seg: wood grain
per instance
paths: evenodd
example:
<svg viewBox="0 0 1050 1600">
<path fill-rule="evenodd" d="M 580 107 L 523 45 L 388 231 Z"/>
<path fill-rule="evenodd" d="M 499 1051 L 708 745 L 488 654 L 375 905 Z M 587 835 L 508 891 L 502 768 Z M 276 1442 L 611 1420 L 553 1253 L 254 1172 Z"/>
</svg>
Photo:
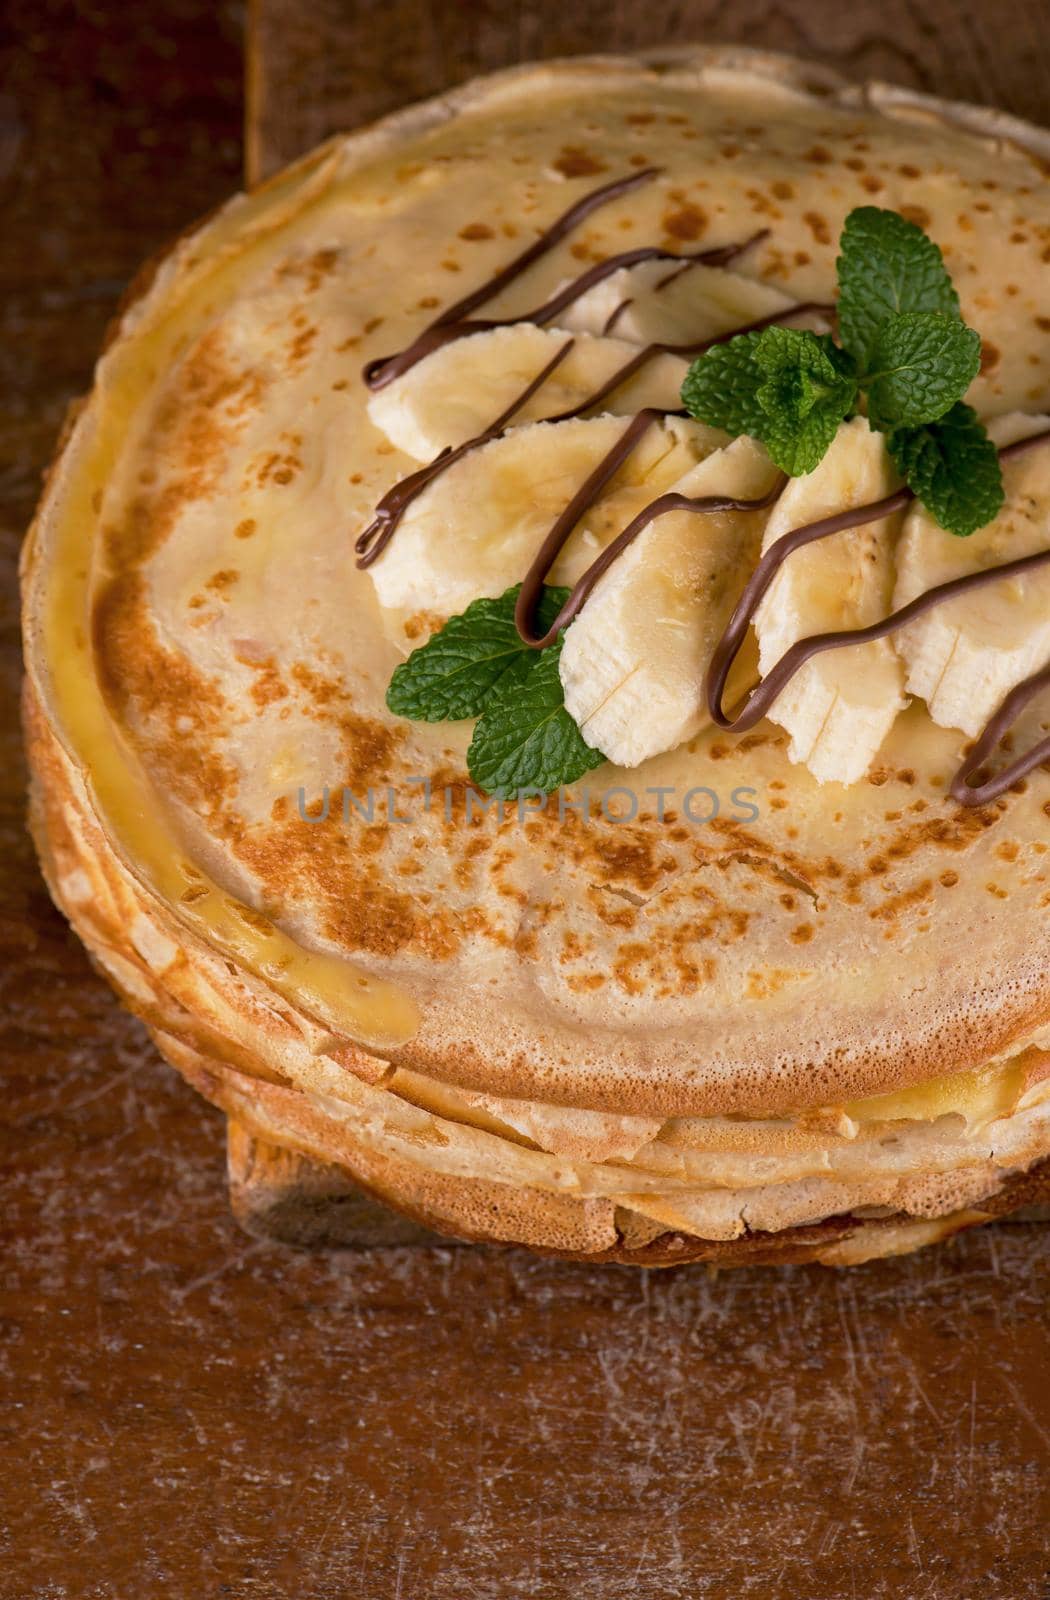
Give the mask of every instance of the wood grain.
<svg viewBox="0 0 1050 1600">
<path fill-rule="evenodd" d="M 803 55 L 858 78 L 879 78 L 949 97 L 994 105 L 1040 123 L 1048 120 L 1046 85 L 1050 78 L 1050 18 L 1045 0 L 1014 0 L 1007 8 L 993 0 L 336 0 L 334 0 L 254 0 L 249 55 L 249 109 L 246 152 L 250 180 L 264 176 L 333 132 L 350 128 L 482 73 L 525 60 L 693 43 L 735 43 Z"/>
<path fill-rule="evenodd" d="M 416 1246 L 308 1254 L 244 1236 L 228 1210 L 222 1121 L 161 1062 L 138 1025 L 123 1013 L 46 897 L 24 829 L 24 777 L 18 739 L 15 556 L 66 403 L 86 386 L 106 321 L 137 262 L 236 184 L 240 154 L 239 13 L 231 3 L 7 0 L 0 51 L 0 325 L 0 1072 L 0 1600 L 778 1600 L 1046 1600 L 1050 1390 L 1046 1377 L 1047 1233 L 1015 1222 L 975 1232 L 931 1253 L 838 1274 L 815 1268 L 647 1274 L 534 1260 L 518 1253 Z M 1016 11 L 988 4 L 981 27 L 999 100 L 1020 107 L 1041 93 L 1039 41 L 1026 62 L 1015 53 Z M 392 6 L 433 88 L 443 60 L 469 71 L 429 22 L 451 7 Z M 353 22 L 358 43 L 393 54 L 394 30 L 374 6 Z M 280 102 L 269 101 L 291 152 L 312 139 L 293 98 Z M 496 11 L 457 11 L 471 38 L 506 34 Z M 314 7 L 299 5 L 282 48 L 303 52 Z M 369 112 L 343 103 L 306 108 L 326 126 Z M 759 42 L 781 43 L 793 12 L 780 5 Z M 932 65 L 946 44 L 928 31 L 910 46 Z M 630 8 L 608 7 L 609 30 Z"/>
</svg>

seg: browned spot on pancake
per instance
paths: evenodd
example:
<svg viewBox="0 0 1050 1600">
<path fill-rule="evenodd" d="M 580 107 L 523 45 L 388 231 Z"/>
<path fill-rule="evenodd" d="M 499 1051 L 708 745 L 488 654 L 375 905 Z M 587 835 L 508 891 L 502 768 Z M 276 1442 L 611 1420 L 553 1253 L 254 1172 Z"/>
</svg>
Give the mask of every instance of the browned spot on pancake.
<svg viewBox="0 0 1050 1600">
<path fill-rule="evenodd" d="M 803 159 L 815 165 L 826 165 L 832 162 L 832 154 L 825 146 L 817 144 L 813 146 L 803 155 Z"/>
<path fill-rule="evenodd" d="M 1001 359 L 1001 353 L 996 345 L 987 340 L 982 340 L 980 362 L 980 370 L 983 375 L 990 372 L 998 365 Z"/>
<path fill-rule="evenodd" d="M 466 241 L 480 241 L 492 239 L 495 231 L 487 224 L 482 222 L 469 223 L 459 231 L 459 237 Z"/>
<path fill-rule="evenodd" d="M 760 190 L 751 188 L 746 191 L 747 196 L 752 202 L 752 210 L 755 214 L 769 217 L 775 220 L 781 220 L 784 212 L 767 196 Z"/>
<path fill-rule="evenodd" d="M 140 479 L 144 490 L 129 501 L 119 521 L 104 528 L 103 537 L 114 570 L 128 569 L 144 560 L 165 542 L 187 505 L 208 495 L 215 487 L 227 450 L 251 411 L 260 405 L 268 383 L 261 374 L 250 370 L 236 371 L 224 358 L 221 332 L 216 329 L 206 334 L 175 371 L 157 403 L 150 425 L 149 447 L 152 464 Z M 157 463 L 165 467 L 169 477 L 158 487 Z"/>
<path fill-rule="evenodd" d="M 292 370 L 296 370 L 303 365 L 316 342 L 318 335 L 318 329 L 314 326 L 306 326 L 299 329 L 288 342 L 285 348 L 288 364 Z"/>
<path fill-rule="evenodd" d="M 569 988 L 576 992 L 593 992 L 603 987 L 606 981 L 602 974 L 595 972 L 587 973 L 569 976 L 566 980 Z"/>
<path fill-rule="evenodd" d="M 560 154 L 553 163 L 554 168 L 568 178 L 596 175 L 607 170 L 606 163 L 594 154 L 579 146 L 563 146 Z"/>
<path fill-rule="evenodd" d="M 254 704 L 261 709 L 268 705 L 288 696 L 289 690 L 282 677 L 273 656 L 268 654 L 260 659 L 243 649 L 235 651 L 235 658 L 244 665 L 248 666 L 255 675 L 255 680 L 249 692 Z"/>
<path fill-rule="evenodd" d="M 1038 315 L 1034 319 L 1036 325 L 1042 332 L 1050 332 L 1050 316 Z"/>
<path fill-rule="evenodd" d="M 652 123 L 656 120 L 654 112 L 633 112 L 626 115 L 625 120 L 627 124 L 638 126 L 644 126 Z"/>
<path fill-rule="evenodd" d="M 302 441 L 296 436 L 295 448 L 285 452 L 273 451 L 266 454 L 255 468 L 256 481 L 260 488 L 270 482 L 283 486 L 290 484 L 302 469 L 303 462 L 296 451 Z"/>
<path fill-rule="evenodd" d="M 916 204 L 902 203 L 898 209 L 905 218 L 925 230 L 929 229 L 932 219 L 930 213 L 925 207 Z"/>
<path fill-rule="evenodd" d="M 284 262 L 277 268 L 276 275 L 279 279 L 296 279 L 305 293 L 313 293 L 318 289 L 325 279 L 335 272 L 340 260 L 340 250 L 329 247 L 317 250 L 307 257 L 294 258 Z"/>
<path fill-rule="evenodd" d="M 790 936 L 792 941 L 797 944 L 803 944 L 811 941 L 814 934 L 814 930 L 811 924 L 805 923 L 797 926 L 792 932 Z"/>
<path fill-rule="evenodd" d="M 826 218 L 819 213 L 812 211 L 806 211 L 803 219 L 810 230 L 817 243 L 827 246 L 831 241 L 831 231 Z"/>
<path fill-rule="evenodd" d="M 246 539 L 252 536 L 257 530 L 257 525 L 256 520 L 251 517 L 240 522 L 236 527 L 234 531 L 235 537 L 242 539 Z"/>
<path fill-rule="evenodd" d="M 676 210 L 666 213 L 663 218 L 663 229 L 674 238 L 684 241 L 695 241 L 702 237 L 708 227 L 708 217 L 701 208 L 691 203 L 685 203 Z"/>
<path fill-rule="evenodd" d="M 931 897 L 933 893 L 933 884 L 931 879 L 925 878 L 910 888 L 889 897 L 883 903 L 869 912 L 869 916 L 874 920 L 891 921 L 896 920 L 902 913 L 920 904 Z"/>
<path fill-rule="evenodd" d="M 773 997 L 791 984 L 795 983 L 809 976 L 809 972 L 805 970 L 769 967 L 761 970 L 754 970 L 749 973 L 745 993 L 748 999 L 765 999 Z"/>
<path fill-rule="evenodd" d="M 788 200 L 795 198 L 797 191 L 796 185 L 788 179 L 775 179 L 771 185 L 771 192 L 777 199 Z"/>
<path fill-rule="evenodd" d="M 239 573 L 233 569 L 221 569 L 213 574 L 205 583 L 205 589 L 224 596 L 239 580 Z"/>
<path fill-rule="evenodd" d="M 807 251 L 799 250 L 794 253 L 794 260 L 796 265 L 801 266 L 809 265 L 811 257 Z"/>
<path fill-rule="evenodd" d="M 882 179 L 875 175 L 868 173 L 860 179 L 861 187 L 865 189 L 868 193 L 874 194 L 880 192 L 885 186 Z"/>
<path fill-rule="evenodd" d="M 407 638 L 413 641 L 423 636 L 430 636 L 442 627 L 446 619 L 435 613 L 422 611 L 414 614 L 405 620 L 403 627 L 404 632 Z"/>
<path fill-rule="evenodd" d="M 214 680 L 206 676 L 181 654 L 162 645 L 155 631 L 142 574 L 130 571 L 113 579 L 96 597 L 93 614 L 93 633 L 99 682 L 110 708 L 121 722 L 132 728 L 137 741 L 147 751 L 154 773 L 171 794 L 217 824 L 236 785 L 235 769 L 216 751 L 226 720 L 228 704 Z"/>
</svg>

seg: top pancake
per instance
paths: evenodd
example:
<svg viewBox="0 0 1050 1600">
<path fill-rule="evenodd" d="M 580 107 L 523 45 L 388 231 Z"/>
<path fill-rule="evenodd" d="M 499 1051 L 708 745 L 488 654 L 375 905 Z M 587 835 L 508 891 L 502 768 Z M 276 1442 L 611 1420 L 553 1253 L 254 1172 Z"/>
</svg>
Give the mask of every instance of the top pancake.
<svg viewBox="0 0 1050 1600">
<path fill-rule="evenodd" d="M 345 985 L 383 981 L 418 1013 L 412 1029 L 333 1025 L 392 1061 L 486 1092 L 643 1115 L 773 1112 L 893 1089 L 1005 1055 L 1049 1018 L 1050 776 L 1039 771 L 993 806 L 967 811 L 944 797 L 964 744 L 915 705 L 901 717 L 865 783 L 820 786 L 785 756 L 786 734 L 768 722 L 743 739 L 713 731 L 627 775 L 603 766 L 587 781 L 592 800 L 626 784 L 641 798 L 634 822 L 584 821 L 579 814 L 466 814 L 464 755 L 471 726 L 404 723 L 385 711 L 384 690 L 399 658 L 351 547 L 379 495 L 411 466 L 367 420 L 361 366 L 406 344 L 439 310 L 490 275 L 583 193 L 646 164 L 661 177 L 601 211 L 492 305 L 506 315 L 533 305 L 585 264 L 637 244 L 690 250 L 772 230 L 742 268 L 807 301 L 832 297 L 837 235 L 850 208 L 871 202 L 911 215 L 941 244 L 967 319 L 985 340 L 985 370 L 968 397 L 984 415 L 1046 408 L 1050 395 L 1050 203 L 1040 162 L 1016 143 L 975 136 L 935 110 L 871 104 L 855 93 L 809 94 L 785 64 L 735 65 L 704 52 L 660 68 L 616 60 L 569 62 L 502 75 L 325 148 L 184 240 L 128 312 L 53 479 L 29 556 L 28 655 L 31 677 L 130 870 L 151 877 L 106 793 L 119 763 L 137 762 L 151 786 L 151 822 L 253 922 L 346 965 Z M 683 815 L 683 795 L 700 786 L 719 795 L 720 815 L 702 827 Z M 302 820 L 297 792 L 312 800 L 332 790 L 328 822 Z M 1016 731 L 1019 746 L 1050 720 L 1037 706 Z M 193 902 L 157 884 L 178 925 Z M 59 637 L 90 683 L 57 666 Z M 339 812 L 343 787 L 375 816 Z M 108 722 L 83 706 L 97 686 Z"/>
</svg>

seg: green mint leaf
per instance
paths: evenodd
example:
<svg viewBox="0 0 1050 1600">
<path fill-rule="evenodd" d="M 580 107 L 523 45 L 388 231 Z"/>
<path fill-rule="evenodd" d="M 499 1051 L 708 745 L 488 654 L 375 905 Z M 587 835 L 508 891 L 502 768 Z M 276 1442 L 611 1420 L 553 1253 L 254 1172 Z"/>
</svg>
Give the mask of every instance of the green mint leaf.
<svg viewBox="0 0 1050 1600">
<path fill-rule="evenodd" d="M 898 429 L 888 436 L 888 447 L 898 469 L 928 511 L 946 531 L 965 538 L 996 518 L 1005 500 L 998 451 L 973 409 L 958 402 L 940 420 L 922 427 Z"/>
<path fill-rule="evenodd" d="M 928 312 L 904 313 L 883 324 L 875 338 L 871 359 L 872 373 L 862 381 L 867 389 L 869 417 L 875 426 L 887 432 L 897 426 L 915 426 L 938 420 L 960 399 L 980 369 L 981 338 L 957 317 Z"/>
<path fill-rule="evenodd" d="M 510 799 L 527 790 L 549 792 L 574 781 L 607 759 L 598 751 L 587 745 L 578 727 L 566 709 L 558 667 L 562 640 L 541 652 L 534 652 L 535 664 L 521 683 L 489 699 L 476 727 L 466 760 L 470 777 L 481 789 Z"/>
<path fill-rule="evenodd" d="M 735 435 L 748 434 L 764 443 L 776 465 L 793 476 L 815 468 L 856 397 L 857 383 L 851 359 L 827 337 L 801 330 L 774 327 L 739 336 L 713 348 L 693 363 L 683 383 L 682 396 L 686 408 L 699 420 Z"/>
<path fill-rule="evenodd" d="M 863 368 L 871 368 L 876 339 L 882 325 L 899 314 L 928 312 L 957 317 L 960 304 L 937 245 L 918 227 L 895 212 L 874 207 L 863 207 L 853 210 L 845 221 L 837 264 L 839 287 L 838 316 L 841 342 Z"/>
<path fill-rule="evenodd" d="M 514 621 L 514 608 L 521 587 L 517 584 L 497 599 L 479 599 L 453 618 L 395 669 L 385 699 L 392 713 L 414 720 L 431 722 L 460 720 L 478 716 L 494 691 L 520 683 L 535 664 L 536 653 L 519 638 Z M 568 588 L 545 587 L 538 606 L 539 627 L 546 632 L 569 594 Z"/>
<path fill-rule="evenodd" d="M 822 458 L 857 396 L 857 381 L 850 358 L 827 337 L 796 329 L 773 327 L 761 333 L 752 358 L 764 376 L 756 395 L 763 414 L 760 435 L 774 463 L 793 477 L 812 471 Z"/>
<path fill-rule="evenodd" d="M 713 346 L 692 364 L 683 381 L 681 399 L 690 414 L 707 425 L 721 428 L 733 436 L 748 435 L 760 438 L 764 415 L 757 397 L 765 376 L 755 362 L 754 354 L 762 334 L 753 331 Z"/>
</svg>

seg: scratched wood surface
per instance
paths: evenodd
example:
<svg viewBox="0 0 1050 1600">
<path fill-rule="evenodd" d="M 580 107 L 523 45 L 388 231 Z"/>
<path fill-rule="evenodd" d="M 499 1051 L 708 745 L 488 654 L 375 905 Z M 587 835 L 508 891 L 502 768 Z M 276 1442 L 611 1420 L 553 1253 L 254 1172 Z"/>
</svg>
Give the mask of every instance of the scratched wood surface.
<svg viewBox="0 0 1050 1600">
<path fill-rule="evenodd" d="M 816 0 L 307 0 L 253 0 L 249 71 L 248 170 L 253 179 L 273 170 L 334 131 L 357 125 L 469 78 L 522 60 L 704 42 L 729 42 L 802 55 L 858 78 L 881 78 L 932 93 L 994 105 L 1041 123 L 1048 117 L 1046 84 L 1050 79 L 1050 6 L 1043 0 Z"/>
<path fill-rule="evenodd" d="M 239 10 L 207 0 L 162 0 L 150 6 L 7 0 L 0 43 L 0 710 L 0 1167 L 0 1600 L 822 1600 L 1046 1600 L 1050 1571 L 1050 1385 L 1045 1334 L 1050 1268 L 1046 1231 L 1016 1223 L 979 1231 L 935 1252 L 837 1274 L 815 1268 L 650 1275 L 535 1260 L 516 1252 L 394 1245 L 328 1253 L 296 1251 L 242 1233 L 227 1204 L 223 1121 L 184 1087 L 116 1004 L 47 900 L 23 829 L 24 783 L 16 724 L 15 552 L 66 402 L 83 388 L 114 301 L 140 258 L 234 185 L 241 158 Z M 533 9 L 515 32 L 505 8 L 368 6 L 326 35 L 320 7 L 284 8 L 283 48 L 332 55 L 333 82 L 361 81 L 364 100 L 318 100 L 320 79 L 298 79 L 302 96 L 281 104 L 271 72 L 257 144 L 290 155 L 315 133 L 379 108 L 358 56 L 367 31 L 388 104 L 470 69 L 450 23 L 486 40 L 484 65 L 539 46 Z M 933 76 L 961 37 L 983 40 L 996 99 L 1030 111 L 1040 93 L 1040 43 L 1016 52 L 1017 12 L 989 4 L 955 7 L 956 31 L 939 40 L 919 9 L 901 36 L 888 0 L 864 47 Z M 687 8 L 611 6 L 600 38 L 629 43 L 643 15 L 653 35 Z M 787 45 L 794 16 L 819 38 L 818 7 L 780 2 L 755 26 L 759 42 Z M 560 49 L 595 41 L 570 25 L 598 12 L 565 0 Z M 422 79 L 397 64 L 396 38 L 408 40 Z M 250 1173 L 253 1156 L 234 1135 L 234 1172 Z M 278 12 L 269 0 L 256 25 L 274 39 Z"/>
</svg>

